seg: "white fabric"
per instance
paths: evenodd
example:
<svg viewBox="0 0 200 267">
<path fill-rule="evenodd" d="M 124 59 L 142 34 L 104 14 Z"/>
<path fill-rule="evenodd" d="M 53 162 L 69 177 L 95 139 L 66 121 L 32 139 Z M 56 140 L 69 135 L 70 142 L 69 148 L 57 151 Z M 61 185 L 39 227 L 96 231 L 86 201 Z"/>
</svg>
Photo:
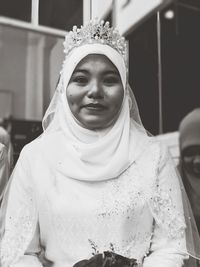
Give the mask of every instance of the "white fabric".
<svg viewBox="0 0 200 267">
<path fill-rule="evenodd" d="M 132 163 L 137 154 L 134 148 L 134 137 L 130 127 L 130 98 L 126 80 L 127 70 L 122 56 L 112 48 L 106 45 L 96 44 L 88 44 L 74 49 L 66 58 L 63 68 L 60 83 L 48 110 L 44 118 L 44 122 L 50 113 L 52 113 L 51 109 L 55 110 L 55 114 L 53 120 L 44 133 L 46 136 L 50 132 L 54 132 L 58 129 L 61 129 L 65 134 L 66 141 L 65 142 L 67 154 L 66 152 L 63 171 L 67 177 L 70 177 L 75 179 L 93 181 L 110 179 L 116 177 Z M 109 58 L 119 71 L 124 89 L 124 99 L 119 116 L 115 124 L 107 130 L 105 135 L 105 130 L 101 131 L 91 131 L 80 126 L 74 118 L 70 110 L 66 97 L 66 89 L 73 72 L 78 63 L 89 54 L 102 54 Z"/>
<path fill-rule="evenodd" d="M 60 167 L 63 157 L 62 150 L 64 137 L 62 132 L 51 133 L 47 138 L 42 137 L 29 144 L 22 152 L 15 171 L 11 185 L 6 216 L 6 233 L 1 246 L 2 267 L 29 267 L 27 255 L 31 255 L 30 261 L 33 265 L 32 255 L 36 256 L 33 267 L 42 266 L 37 255 L 40 247 L 44 247 L 47 260 L 52 262 L 52 267 L 71 267 L 79 260 L 91 257 L 93 253 L 109 250 L 113 247 L 116 253 L 135 258 L 140 262 L 144 260 L 142 267 L 181 267 L 183 260 L 186 256 L 186 248 L 184 232 L 185 225 L 179 184 L 173 166 L 170 162 L 166 150 L 150 138 L 145 137 L 148 141 L 145 146 L 140 145 L 141 149 L 138 157 L 130 167 L 122 174 L 118 178 L 105 181 L 93 182 L 80 181 L 68 178 L 63 173 Z M 136 143 L 141 145 L 144 141 L 144 136 L 132 125 L 135 132 Z M 153 230 L 153 220 L 155 220 L 155 225 Z M 150 250 L 151 254 L 145 257 Z"/>
<path fill-rule="evenodd" d="M 126 68 L 121 56 L 114 50 L 104 45 L 91 44 L 84 49 L 80 47 L 74 50 L 66 60 L 59 84 L 49 108 L 44 118 L 44 132 L 41 137 L 25 147 L 15 168 L 5 201 L 4 210 L 4 225 L 0 228 L 5 230 L 1 244 L 1 259 L 3 267 L 29 267 L 27 256 L 31 255 L 31 266 L 37 267 L 41 266 L 38 254 L 41 248 L 44 248 L 47 260 L 53 262 L 48 266 L 59 267 L 70 267 L 78 261 L 92 256 L 93 252 L 100 252 L 110 250 L 112 245 L 116 253 L 135 258 L 146 267 L 181 267 L 184 257 L 186 259 L 185 224 L 179 184 L 173 167 L 168 158 L 166 151 L 149 137 L 143 128 L 138 126 L 136 117 L 133 110 L 137 110 L 133 97 L 131 103 L 129 90 L 126 79 Z M 119 116 L 114 125 L 104 130 L 95 132 L 82 128 L 75 120 L 70 111 L 66 98 L 66 88 L 74 69 L 80 60 L 88 54 L 102 54 L 108 57 L 118 69 L 124 86 L 124 97 Z"/>
</svg>

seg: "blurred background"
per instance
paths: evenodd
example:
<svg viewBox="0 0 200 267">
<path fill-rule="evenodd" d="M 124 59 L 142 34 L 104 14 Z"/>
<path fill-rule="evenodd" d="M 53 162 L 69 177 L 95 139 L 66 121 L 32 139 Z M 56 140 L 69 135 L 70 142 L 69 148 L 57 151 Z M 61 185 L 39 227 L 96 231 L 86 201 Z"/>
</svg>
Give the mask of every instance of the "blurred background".
<svg viewBox="0 0 200 267">
<path fill-rule="evenodd" d="M 73 25 L 79 26 L 96 17 L 107 20 L 127 38 L 129 50 L 129 81 L 137 100 L 142 120 L 146 129 L 159 138 L 167 141 L 175 158 L 178 158 L 178 127 L 182 118 L 193 109 L 200 106 L 200 0 L 178 0 L 174 1 L 166 0 L 84 0 L 0 0 L 0 114 L 1 124 L 10 135 L 13 148 L 14 162 L 15 163 L 23 146 L 41 134 L 42 130 L 41 120 L 54 92 L 63 60 L 63 44 L 65 32 L 71 29 Z"/>
</svg>

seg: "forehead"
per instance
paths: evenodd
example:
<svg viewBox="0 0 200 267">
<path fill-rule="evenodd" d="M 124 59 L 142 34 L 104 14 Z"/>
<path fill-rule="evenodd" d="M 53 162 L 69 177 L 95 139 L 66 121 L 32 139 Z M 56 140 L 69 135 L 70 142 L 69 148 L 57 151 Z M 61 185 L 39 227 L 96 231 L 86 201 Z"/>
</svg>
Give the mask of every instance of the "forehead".
<svg viewBox="0 0 200 267">
<path fill-rule="evenodd" d="M 117 73 L 118 74 L 119 74 L 118 70 L 114 64 L 104 55 L 98 54 L 91 54 L 85 57 L 79 62 L 74 71 L 76 71 L 75 72 L 84 70 L 91 71 L 112 71 Z"/>
</svg>

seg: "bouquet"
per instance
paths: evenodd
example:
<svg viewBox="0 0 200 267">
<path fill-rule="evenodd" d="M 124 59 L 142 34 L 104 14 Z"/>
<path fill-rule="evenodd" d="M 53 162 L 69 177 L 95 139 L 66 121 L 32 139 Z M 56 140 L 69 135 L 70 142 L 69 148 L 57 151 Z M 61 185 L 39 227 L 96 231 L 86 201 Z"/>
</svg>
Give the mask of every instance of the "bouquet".
<svg viewBox="0 0 200 267">
<path fill-rule="evenodd" d="M 131 258 L 131 259 L 125 257 L 110 251 L 106 251 L 101 254 L 97 254 L 88 260 L 82 260 L 76 263 L 73 267 L 137 267 L 138 265 L 136 259 Z"/>
</svg>

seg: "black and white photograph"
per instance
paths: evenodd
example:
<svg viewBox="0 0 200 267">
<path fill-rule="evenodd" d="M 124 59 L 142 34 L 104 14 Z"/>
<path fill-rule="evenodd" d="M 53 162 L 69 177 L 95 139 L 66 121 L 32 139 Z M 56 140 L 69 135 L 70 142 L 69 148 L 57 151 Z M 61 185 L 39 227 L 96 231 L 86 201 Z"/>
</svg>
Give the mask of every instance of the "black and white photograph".
<svg viewBox="0 0 200 267">
<path fill-rule="evenodd" d="M 200 267 L 200 0 L 0 0 L 0 267 Z"/>
</svg>

